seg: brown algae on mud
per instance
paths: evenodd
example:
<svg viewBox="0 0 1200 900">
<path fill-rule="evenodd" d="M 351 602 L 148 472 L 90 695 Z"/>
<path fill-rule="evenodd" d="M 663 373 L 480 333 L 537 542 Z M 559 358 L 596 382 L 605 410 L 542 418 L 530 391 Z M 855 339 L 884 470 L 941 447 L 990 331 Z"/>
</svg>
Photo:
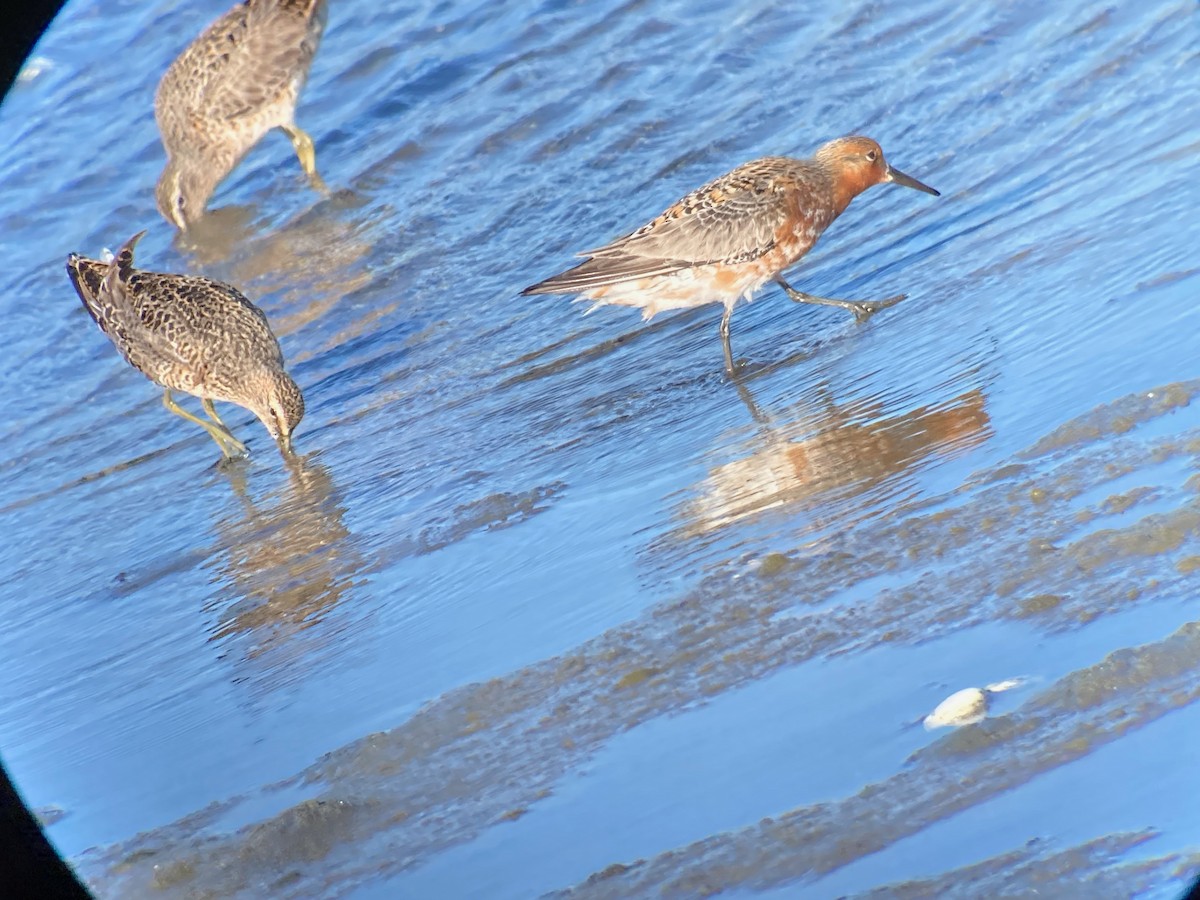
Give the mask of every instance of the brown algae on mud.
<svg viewBox="0 0 1200 900">
<path fill-rule="evenodd" d="M 1176 566 L 1177 571 L 1181 574 L 1190 574 L 1200 569 L 1200 556 L 1196 555 L 1190 555 L 1184 557 L 1177 561 Z"/>
<path fill-rule="evenodd" d="M 835 870 L 1095 750 L 1173 710 L 1200 699 L 1200 623 L 1189 623 L 1164 641 L 1118 652 L 1094 666 L 1072 673 L 1012 714 L 953 732 L 913 756 L 905 768 L 847 798 L 793 809 L 744 829 L 720 834 L 634 865 L 618 877 L 582 883 L 559 896 L 590 898 L 705 896 L 734 888 L 764 890 Z"/>
<path fill-rule="evenodd" d="M 1037 442 L 1022 458 L 1032 458 L 1060 450 L 1092 443 L 1109 437 L 1123 435 L 1138 424 L 1188 406 L 1200 385 L 1200 378 L 1188 381 L 1170 383 L 1139 394 L 1128 395 L 1114 402 L 1100 405 L 1090 413 L 1076 418 L 1058 428 Z"/>
<path fill-rule="evenodd" d="M 1061 850 L 1043 840 L 1035 839 L 1014 850 L 933 878 L 894 883 L 853 896 L 864 899 L 885 897 L 891 900 L 923 900 L 930 897 L 1024 897 L 1045 894 L 1058 895 L 1064 885 L 1071 885 L 1077 896 L 1124 898 L 1136 896 L 1180 875 L 1181 858 L 1175 855 L 1131 862 L 1118 860 L 1158 837 L 1156 832 L 1147 830 L 1105 836 Z"/>
<path fill-rule="evenodd" d="M 807 661 L 883 645 L 912 645 L 988 622 L 1017 619 L 1045 633 L 1077 627 L 1110 613 L 1185 595 L 1195 587 L 1187 551 L 1200 527 L 1200 498 L 1185 485 L 1160 485 L 1154 513 L 1137 518 L 1137 503 L 1119 513 L 1079 498 L 1111 495 L 1114 479 L 1169 459 L 1195 466 L 1197 432 L 1161 435 L 1093 430 L 1068 423 L 1055 434 L 1073 434 L 976 476 L 943 498 L 912 503 L 842 533 L 836 544 L 782 546 L 764 571 L 733 559 L 678 597 L 565 653 L 501 677 L 445 693 L 398 726 L 336 749 L 279 787 L 302 788 L 336 815 L 303 815 L 289 810 L 232 833 L 214 834 L 209 821 L 186 820 L 149 832 L 80 862 L 101 894 L 134 895 L 148 891 L 164 865 L 174 874 L 156 896 L 247 896 L 266 883 L 278 897 L 318 896 L 407 870 L 503 821 L 512 810 L 529 809 L 618 734 Z M 614 860 L 605 879 L 576 886 L 579 896 L 675 895 L 731 887 L 762 888 L 843 866 L 1081 756 L 1197 698 L 1200 687 L 1200 633 L 1194 624 L 1159 642 L 1114 653 L 1051 684 L 1010 713 L 945 735 L 917 753 L 894 774 L 847 797 L 784 812 L 749 829 L 717 835 L 640 864 Z M 1177 392 L 1155 390 L 1111 404 L 1138 423 L 1180 409 Z M 1030 501 L 1033 488 L 1045 490 L 1043 502 Z M 1081 524 L 1080 506 L 1095 513 Z"/>
<path fill-rule="evenodd" d="M 659 669 L 652 667 L 639 667 L 628 672 L 619 679 L 615 686 L 617 690 L 622 690 L 632 688 L 637 686 L 649 679 L 660 673 Z"/>
</svg>

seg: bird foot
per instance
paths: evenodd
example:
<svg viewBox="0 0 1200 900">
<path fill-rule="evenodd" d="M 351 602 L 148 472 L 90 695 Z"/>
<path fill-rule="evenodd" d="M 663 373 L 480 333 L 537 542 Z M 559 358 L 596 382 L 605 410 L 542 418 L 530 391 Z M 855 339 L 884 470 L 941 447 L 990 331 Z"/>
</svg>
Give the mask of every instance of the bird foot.
<svg viewBox="0 0 1200 900">
<path fill-rule="evenodd" d="M 314 170 L 312 173 L 308 174 L 308 179 L 310 187 L 324 198 L 328 198 L 332 197 L 333 193 L 319 173 Z"/>
<path fill-rule="evenodd" d="M 244 448 L 240 451 L 229 449 L 222 447 L 222 455 L 218 458 L 214 464 L 214 468 L 219 471 L 231 471 L 249 456 L 249 451 Z"/>
<path fill-rule="evenodd" d="M 906 298 L 906 294 L 899 294 L 882 300 L 874 301 L 855 301 L 851 309 L 855 316 L 857 321 L 862 322 L 878 311 L 895 305 Z"/>
</svg>

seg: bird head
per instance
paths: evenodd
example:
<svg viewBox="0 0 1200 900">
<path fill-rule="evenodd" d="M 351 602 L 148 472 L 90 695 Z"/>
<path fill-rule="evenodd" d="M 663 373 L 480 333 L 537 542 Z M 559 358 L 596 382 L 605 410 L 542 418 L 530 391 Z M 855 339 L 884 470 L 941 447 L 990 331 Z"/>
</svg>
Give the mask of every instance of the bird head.
<svg viewBox="0 0 1200 900">
<path fill-rule="evenodd" d="M 262 389 L 258 394 L 259 400 L 251 408 L 275 441 L 284 457 L 293 455 L 292 434 L 305 414 L 305 402 L 300 388 L 288 374 L 280 369 L 263 372 Z"/>
<path fill-rule="evenodd" d="M 155 194 L 157 207 L 165 219 L 182 231 L 202 217 L 207 201 L 216 185 L 208 173 L 210 169 L 201 165 L 190 165 L 176 157 L 170 157 L 157 183 Z"/>
<path fill-rule="evenodd" d="M 844 209 L 854 197 L 876 184 L 893 183 L 919 190 L 935 196 L 940 196 L 938 191 L 891 166 L 886 160 L 879 144 L 871 138 L 860 136 L 850 136 L 837 139 L 822 146 L 815 155 L 815 159 L 830 173 L 834 184 L 834 195 L 840 211 Z"/>
</svg>

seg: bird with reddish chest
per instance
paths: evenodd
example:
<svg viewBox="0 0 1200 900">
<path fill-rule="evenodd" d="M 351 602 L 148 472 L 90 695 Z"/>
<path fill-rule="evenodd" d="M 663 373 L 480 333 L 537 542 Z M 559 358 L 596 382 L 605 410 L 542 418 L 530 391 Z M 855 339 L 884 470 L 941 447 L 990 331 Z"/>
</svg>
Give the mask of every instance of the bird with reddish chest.
<svg viewBox="0 0 1200 900">
<path fill-rule="evenodd" d="M 779 284 L 793 301 L 846 308 L 860 320 L 905 298 L 903 294 L 877 301 L 855 301 L 821 297 L 794 290 L 780 274 L 803 257 L 856 196 L 876 184 L 894 183 L 939 196 L 939 192 L 889 165 L 877 141 L 861 136 L 848 136 L 821 145 L 812 158 L 766 157 L 749 162 L 693 191 L 642 227 L 601 247 L 581 254 L 587 261 L 525 289 L 523 294 L 574 293 L 599 305 L 638 306 L 647 320 L 662 311 L 722 302 L 725 308 L 720 329 L 727 371 L 735 371 L 729 335 L 733 307 L 771 280 Z"/>
</svg>

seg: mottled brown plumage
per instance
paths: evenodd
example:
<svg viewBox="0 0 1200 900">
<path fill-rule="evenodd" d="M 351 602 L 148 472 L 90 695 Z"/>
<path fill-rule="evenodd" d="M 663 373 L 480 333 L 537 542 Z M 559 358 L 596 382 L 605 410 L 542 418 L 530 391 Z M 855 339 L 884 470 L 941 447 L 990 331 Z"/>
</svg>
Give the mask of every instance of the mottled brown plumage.
<svg viewBox="0 0 1200 900">
<path fill-rule="evenodd" d="M 875 184 L 893 182 L 937 195 L 936 191 L 891 167 L 874 139 L 852 135 L 826 143 L 809 159 L 767 157 L 748 162 L 696 189 L 640 228 L 599 248 L 580 254 L 589 260 L 525 289 L 523 293 L 578 293 L 599 305 L 612 304 L 640 307 L 646 320 L 661 311 L 719 302 L 726 306 L 720 329 L 728 370 L 734 370 L 729 342 L 729 321 L 734 305 L 772 279 L 780 283 L 794 301 L 844 307 L 862 318 L 903 298 L 880 301 L 849 301 L 818 297 L 792 290 L 779 274 L 804 256 L 857 195 Z"/>
<path fill-rule="evenodd" d="M 131 238 L 109 264 L 71 254 L 66 269 L 85 308 L 127 361 L 164 389 L 164 404 L 171 411 L 205 428 L 229 458 L 241 455 L 246 450 L 214 412 L 213 400 L 232 402 L 255 413 L 286 455 L 291 453 L 291 434 L 304 415 L 304 401 L 300 389 L 285 371 L 281 350 L 264 313 L 233 287 L 205 277 L 134 270 L 133 248 L 144 232 Z M 175 389 L 199 397 L 210 422 L 190 414 L 175 404 L 170 391 Z"/>
<path fill-rule="evenodd" d="M 324 188 L 315 168 L 315 153 L 310 136 L 294 124 L 295 107 L 323 33 L 327 11 L 326 0 L 248 0 L 237 5 L 210 26 L 172 62 L 160 82 L 155 99 L 155 113 L 168 160 L 156 187 L 156 203 L 163 216 L 182 231 L 201 217 L 212 191 L 271 128 L 280 127 L 289 135 L 304 170 L 317 188 Z"/>
</svg>

